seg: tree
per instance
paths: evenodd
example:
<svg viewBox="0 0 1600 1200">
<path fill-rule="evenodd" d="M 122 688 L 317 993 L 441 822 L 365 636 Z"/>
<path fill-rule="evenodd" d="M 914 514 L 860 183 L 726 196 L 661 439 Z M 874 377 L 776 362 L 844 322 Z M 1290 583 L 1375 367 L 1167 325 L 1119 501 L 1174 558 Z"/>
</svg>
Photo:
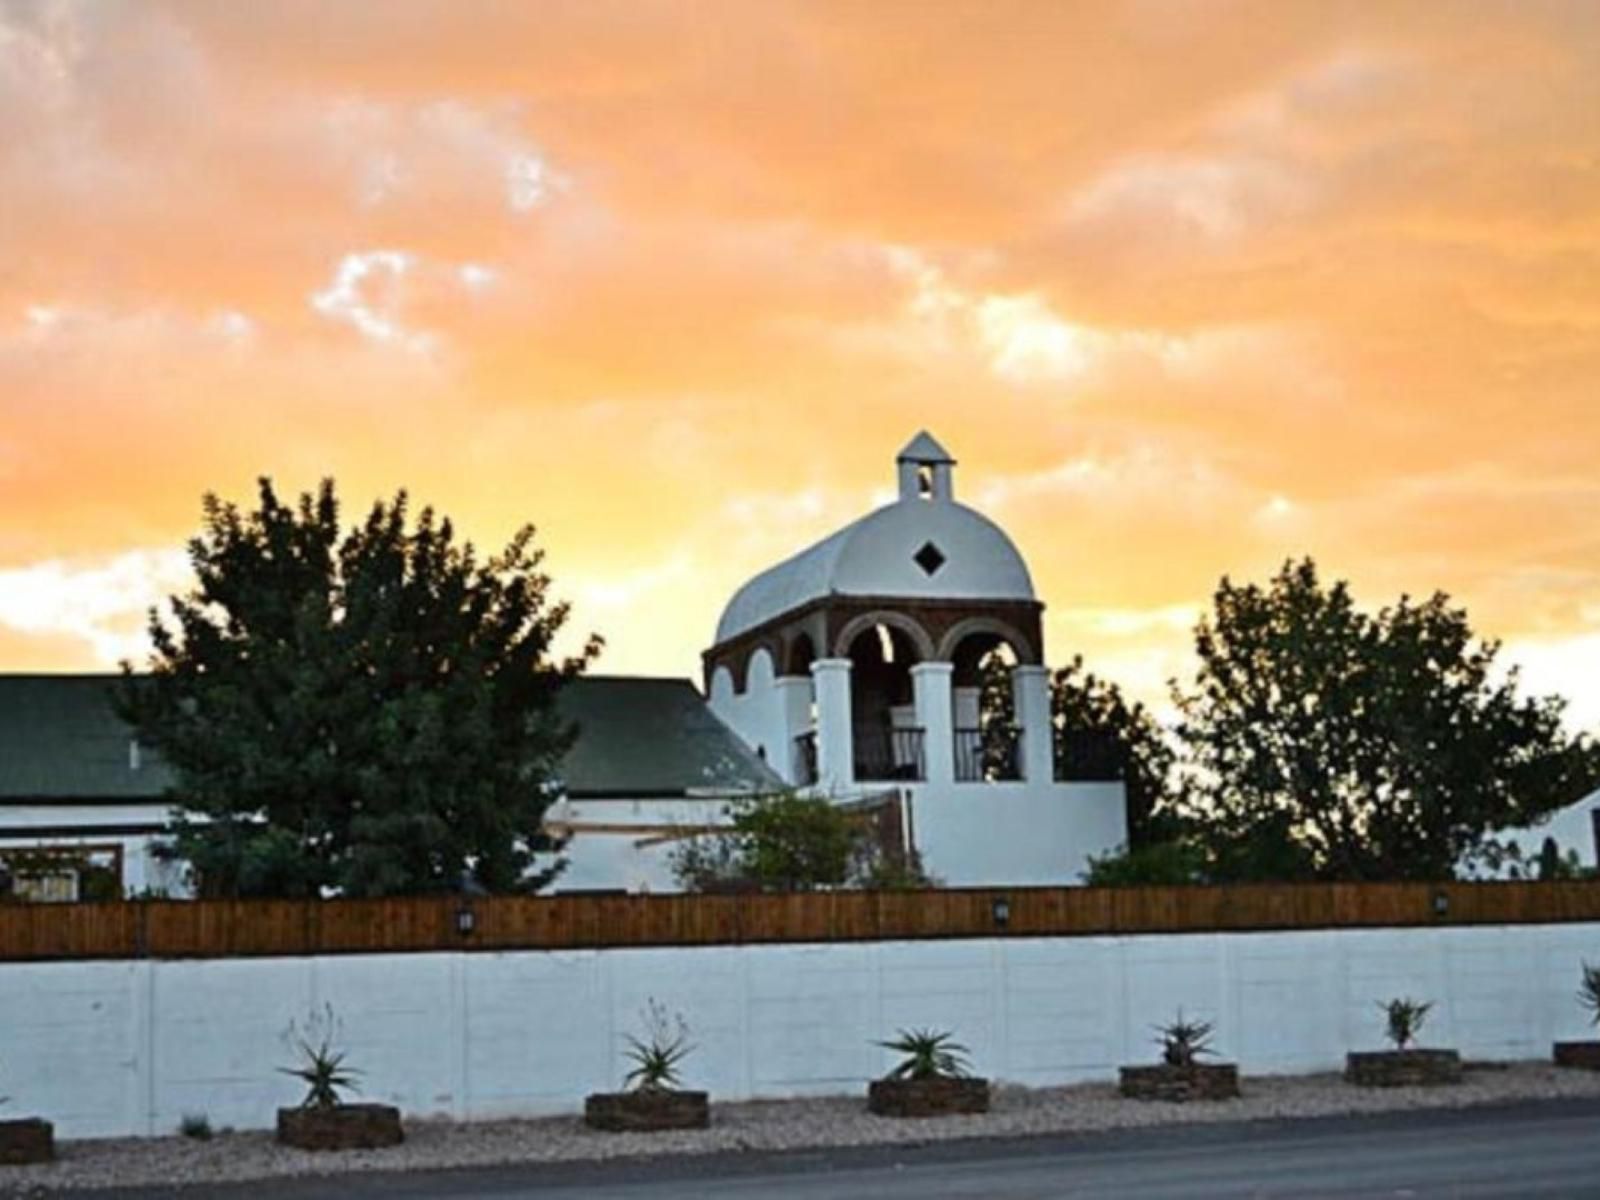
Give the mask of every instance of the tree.
<svg viewBox="0 0 1600 1200">
<path fill-rule="evenodd" d="M 126 663 L 119 706 L 141 743 L 157 750 L 176 773 L 174 852 L 190 863 L 202 895 L 373 896 L 453 890 L 470 874 L 485 889 L 498 892 L 537 888 L 560 867 L 529 875 L 537 855 L 555 848 L 540 830 L 543 813 L 557 791 L 554 772 L 577 733 L 556 711 L 557 692 L 597 655 L 601 642 L 592 636 L 578 656 L 553 663 L 549 645 L 569 614 L 566 605 L 551 602 L 531 526 L 520 530 L 500 554 L 481 562 L 470 543 L 456 543 L 451 523 L 426 508 L 410 523 L 407 494 L 374 505 L 363 524 L 342 533 L 333 481 L 288 507 L 262 478 L 255 512 L 205 496 L 202 530 L 187 546 L 197 585 L 170 600 L 170 623 L 153 609 L 148 624 L 154 648 L 149 674 L 136 676 Z"/>
<path fill-rule="evenodd" d="M 931 886 L 912 853 L 908 862 L 885 852 L 866 812 L 845 808 L 823 797 L 787 792 L 747 799 L 729 806 L 729 829 L 700 835 L 680 842 L 670 855 L 676 880 L 688 891 L 740 890 L 805 891 L 828 887 L 857 886 L 882 889 Z"/>
<path fill-rule="evenodd" d="M 1495 830 L 1526 825 L 1585 792 L 1600 775 L 1600 757 L 1588 738 L 1570 736 L 1562 727 L 1563 700 L 1519 697 L 1517 671 L 1497 669 L 1498 643 L 1474 640 L 1465 613 L 1440 592 L 1420 604 L 1407 597 L 1371 616 L 1357 608 L 1344 582 L 1323 586 L 1311 559 L 1286 563 L 1267 587 L 1220 582 L 1212 613 L 1195 630 L 1199 668 L 1192 691 L 1173 690 L 1183 716 L 1178 734 L 1186 755 L 1183 809 L 1208 851 L 1210 876 L 1219 879 L 1443 880 Z"/>
</svg>

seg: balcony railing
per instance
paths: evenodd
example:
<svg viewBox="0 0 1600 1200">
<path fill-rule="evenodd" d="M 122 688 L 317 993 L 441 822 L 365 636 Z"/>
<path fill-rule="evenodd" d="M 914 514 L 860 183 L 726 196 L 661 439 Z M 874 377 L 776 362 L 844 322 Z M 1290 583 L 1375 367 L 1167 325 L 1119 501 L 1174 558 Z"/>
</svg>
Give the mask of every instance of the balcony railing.
<svg viewBox="0 0 1600 1200">
<path fill-rule="evenodd" d="M 1018 780 L 1022 778 L 1021 763 L 1022 732 L 1014 727 L 991 727 L 987 729 L 960 728 L 953 730 L 954 777 L 957 782 L 993 782 Z"/>
<path fill-rule="evenodd" d="M 793 758 L 792 773 L 797 786 L 809 786 L 818 782 L 817 750 L 816 735 L 814 730 L 795 737 L 793 745 Z"/>
<path fill-rule="evenodd" d="M 855 778 L 860 781 L 922 780 L 926 777 L 924 753 L 924 730 L 919 727 L 858 727 L 853 730 Z"/>
</svg>

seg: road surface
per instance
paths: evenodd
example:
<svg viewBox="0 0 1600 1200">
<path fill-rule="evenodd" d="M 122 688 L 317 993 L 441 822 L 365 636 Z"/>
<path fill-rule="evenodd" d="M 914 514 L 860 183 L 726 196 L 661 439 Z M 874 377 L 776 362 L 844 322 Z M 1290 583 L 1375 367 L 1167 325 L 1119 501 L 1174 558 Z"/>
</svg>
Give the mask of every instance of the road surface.
<svg viewBox="0 0 1600 1200">
<path fill-rule="evenodd" d="M 94 1193 L 105 1200 L 147 1200 L 172 1196 L 278 1200 L 410 1198 L 436 1200 L 1027 1200 L 1104 1197 L 1120 1200 L 1249 1200 L 1387 1198 L 1397 1200 L 1600 1199 L 1600 1102 L 1585 1101 L 1302 1121 L 1156 1128 L 1108 1133 L 773 1154 L 690 1157 L 626 1163 L 541 1165 L 402 1174 L 347 1175 L 194 1190 L 150 1189 Z"/>
</svg>

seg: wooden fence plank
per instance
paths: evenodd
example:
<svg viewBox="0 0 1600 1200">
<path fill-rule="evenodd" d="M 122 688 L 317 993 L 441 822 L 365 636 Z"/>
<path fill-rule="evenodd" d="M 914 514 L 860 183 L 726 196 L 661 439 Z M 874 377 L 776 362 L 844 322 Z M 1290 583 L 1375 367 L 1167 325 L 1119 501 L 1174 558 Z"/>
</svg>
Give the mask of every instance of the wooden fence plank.
<svg viewBox="0 0 1600 1200">
<path fill-rule="evenodd" d="M 181 958 L 431 951 L 674 946 L 895 939 L 1099 935 L 1181 932 L 1544 923 L 1600 920 L 1600 881 L 1553 882 L 1309 884 L 1116 888 L 1040 888 L 714 895 L 570 895 L 463 899 L 452 896 L 336 901 L 169 900 L 79 904 L 0 904 L 0 962 L 110 958 Z M 461 911 L 471 912 L 471 929 L 457 926 Z"/>
</svg>

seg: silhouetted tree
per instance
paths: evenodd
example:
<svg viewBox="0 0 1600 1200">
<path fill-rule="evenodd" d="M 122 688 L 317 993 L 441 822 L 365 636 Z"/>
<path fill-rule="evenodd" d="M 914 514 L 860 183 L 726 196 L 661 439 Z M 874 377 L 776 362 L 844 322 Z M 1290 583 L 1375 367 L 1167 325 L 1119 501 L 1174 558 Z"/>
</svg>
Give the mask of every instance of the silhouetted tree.
<svg viewBox="0 0 1600 1200">
<path fill-rule="evenodd" d="M 484 561 L 428 508 L 409 523 L 407 495 L 374 505 L 363 524 L 342 532 L 333 481 L 288 507 L 263 478 L 254 512 L 205 496 L 202 531 L 188 545 L 196 587 L 170 600 L 170 622 L 152 610 L 150 673 L 136 676 L 126 664 L 120 707 L 142 743 L 159 751 L 176 774 L 174 852 L 191 864 L 203 895 L 376 896 L 456 889 L 468 875 L 489 892 L 526 890 L 548 881 L 560 864 L 533 872 L 536 854 L 554 849 L 540 829 L 545 808 L 555 797 L 555 768 L 576 735 L 555 708 L 558 690 L 596 656 L 601 642 L 592 637 L 577 657 L 553 663 L 550 643 L 569 615 L 565 605 L 551 602 L 531 526 L 520 530 L 501 553 Z"/>
<path fill-rule="evenodd" d="M 1562 727 L 1563 700 L 1519 697 L 1517 671 L 1496 669 L 1497 642 L 1475 640 L 1464 613 L 1441 592 L 1418 604 L 1407 597 L 1371 616 L 1357 609 L 1344 582 L 1324 587 L 1311 560 L 1287 563 L 1266 587 L 1222 581 L 1194 639 L 1200 663 L 1192 690 L 1173 690 L 1183 718 L 1178 733 L 1185 758 L 1182 809 L 1207 851 L 1209 876 L 1220 879 L 1432 880 L 1445 878 L 1495 830 L 1523 826 L 1580 796 L 1600 778 L 1600 760 L 1590 739 L 1572 736 Z"/>
</svg>

